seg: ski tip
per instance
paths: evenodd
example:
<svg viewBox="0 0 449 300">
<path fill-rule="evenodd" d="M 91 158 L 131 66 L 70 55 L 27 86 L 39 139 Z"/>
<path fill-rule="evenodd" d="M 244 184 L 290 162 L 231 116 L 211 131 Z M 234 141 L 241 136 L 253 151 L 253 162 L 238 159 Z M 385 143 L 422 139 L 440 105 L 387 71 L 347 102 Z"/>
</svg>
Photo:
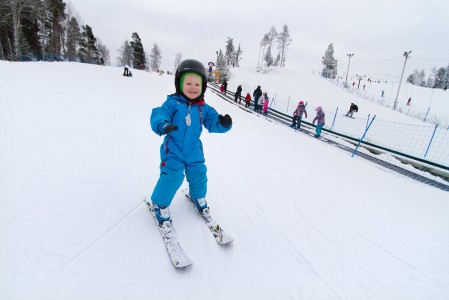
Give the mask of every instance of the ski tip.
<svg viewBox="0 0 449 300">
<path fill-rule="evenodd" d="M 225 245 L 229 244 L 233 242 L 233 238 L 229 236 L 225 235 L 224 234 L 221 238 L 217 237 L 216 238 L 217 242 L 221 245 Z"/>
<path fill-rule="evenodd" d="M 174 267 L 178 269 L 182 269 L 190 266 L 193 264 L 191 261 L 183 261 L 183 262 L 175 260 L 172 260 L 172 263 Z"/>
</svg>

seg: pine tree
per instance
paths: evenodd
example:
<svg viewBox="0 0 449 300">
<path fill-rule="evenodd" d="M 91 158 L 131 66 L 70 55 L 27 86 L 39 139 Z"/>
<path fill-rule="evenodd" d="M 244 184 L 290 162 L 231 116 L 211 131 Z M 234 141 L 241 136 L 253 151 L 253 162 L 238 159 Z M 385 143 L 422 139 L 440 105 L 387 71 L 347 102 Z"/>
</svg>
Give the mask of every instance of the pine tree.
<svg viewBox="0 0 449 300">
<path fill-rule="evenodd" d="M 95 64 L 99 62 L 99 55 L 98 50 L 96 46 L 96 39 L 90 26 L 86 24 L 82 26 L 81 38 L 79 43 L 80 47 L 78 53 L 79 58 L 80 62 L 87 63 L 95 63 Z"/>
<path fill-rule="evenodd" d="M 133 51 L 133 57 L 132 64 L 134 68 L 139 69 L 144 69 L 146 66 L 146 58 L 144 49 L 140 38 L 136 31 L 132 35 L 132 40 L 130 43 L 131 47 Z"/>
<path fill-rule="evenodd" d="M 443 77 L 442 87 L 443 89 L 446 88 L 446 90 L 449 86 L 449 64 L 445 69 L 445 73 Z"/>
<path fill-rule="evenodd" d="M 19 60 L 22 61 L 31 61 L 33 58 L 33 54 L 31 50 L 31 48 L 23 33 L 20 30 L 19 35 L 19 43 L 20 55 Z"/>
<path fill-rule="evenodd" d="M 425 75 L 426 77 L 425 73 L 424 68 L 418 75 L 418 85 L 422 87 L 425 87 L 426 86 Z"/>
<path fill-rule="evenodd" d="M 284 24 L 282 32 L 277 36 L 278 49 L 280 50 L 280 55 L 279 66 L 284 67 L 285 67 L 286 55 L 286 51 L 292 40 L 289 33 L 288 26 Z"/>
<path fill-rule="evenodd" d="M 161 62 L 162 55 L 161 57 L 161 52 L 160 48 L 157 43 L 154 43 L 150 55 L 150 66 L 153 71 L 159 70 Z"/>
<path fill-rule="evenodd" d="M 262 39 L 262 44 L 267 47 L 267 51 L 264 56 L 263 54 L 262 56 L 265 61 L 267 66 L 269 66 L 273 65 L 274 61 L 274 60 L 272 56 L 272 46 L 278 34 L 274 26 L 272 26 L 267 34 L 265 34 L 263 40 Z"/>
<path fill-rule="evenodd" d="M 217 54 L 217 60 L 215 64 L 216 65 L 216 69 L 221 70 L 221 65 L 222 67 L 224 58 L 223 55 L 221 48 Z"/>
<path fill-rule="evenodd" d="M 418 75 L 418 71 L 416 68 L 413 73 L 409 75 L 408 79 L 407 77 L 407 82 L 412 84 L 416 85 L 417 75 Z"/>
<path fill-rule="evenodd" d="M 261 64 L 263 64 L 263 62 L 265 54 L 265 49 L 266 47 L 269 43 L 269 35 L 267 34 L 265 34 L 260 43 L 260 51 L 262 52 L 262 56 L 260 56 L 260 52 L 259 51 L 259 56 L 258 65 Z M 260 58 L 262 58 L 261 62 L 259 64 Z"/>
<path fill-rule="evenodd" d="M 432 88 L 434 87 L 435 83 L 436 69 L 436 67 L 434 67 L 431 69 L 431 73 L 428 78 L 426 84 L 427 87 Z"/>
<path fill-rule="evenodd" d="M 66 17 L 65 12 L 65 3 L 61 0 L 44 0 L 44 6 L 45 8 L 43 33 L 44 39 L 44 49 L 45 55 L 48 60 L 62 60 L 62 51 L 63 47 L 62 42 L 64 35 L 64 30 L 63 23 Z"/>
<path fill-rule="evenodd" d="M 332 78 L 333 80 L 336 76 L 338 72 L 337 67 L 337 61 L 334 57 L 334 52 L 333 43 L 331 43 L 325 52 L 325 54 L 322 58 L 323 69 L 323 73 L 322 76 L 328 78 Z"/>
<path fill-rule="evenodd" d="M 240 59 L 241 61 L 243 51 L 241 49 L 240 42 L 237 50 L 235 53 L 235 67 L 240 67 L 239 65 Z"/>
<path fill-rule="evenodd" d="M 23 43 L 26 43 L 25 48 L 29 47 L 29 51 L 28 56 L 32 56 L 36 60 L 42 60 L 42 46 L 40 36 L 39 17 L 39 12 L 33 11 L 31 12 L 24 12 L 21 23 L 21 27 L 20 32 L 21 30 L 22 39 L 20 48 L 23 49 L 24 46 Z M 41 1 L 39 0 L 36 2 L 38 3 Z"/>
<path fill-rule="evenodd" d="M 264 59 L 265 60 L 267 67 L 272 66 L 274 61 L 271 53 L 271 46 L 269 43 Z"/>
<path fill-rule="evenodd" d="M 66 47 L 66 59 L 69 61 L 76 61 L 77 59 L 77 49 L 80 42 L 81 36 L 81 34 L 77 19 L 74 17 L 72 17 L 68 24 L 67 32 Z"/>
<path fill-rule="evenodd" d="M 435 77 L 435 81 L 434 86 L 436 88 L 444 88 L 445 80 L 446 71 L 445 68 L 441 67 L 437 70 Z"/>
<path fill-rule="evenodd" d="M 223 80 L 229 80 L 230 78 L 227 60 L 224 56 L 222 50 L 220 48 L 217 58 L 216 70 L 217 68 L 220 72 L 220 79 L 221 83 Z"/>
<path fill-rule="evenodd" d="M 228 65 L 232 65 L 234 68 L 236 64 L 235 61 L 235 49 L 232 38 L 228 37 L 225 48 L 225 57 L 227 64 Z"/>
</svg>

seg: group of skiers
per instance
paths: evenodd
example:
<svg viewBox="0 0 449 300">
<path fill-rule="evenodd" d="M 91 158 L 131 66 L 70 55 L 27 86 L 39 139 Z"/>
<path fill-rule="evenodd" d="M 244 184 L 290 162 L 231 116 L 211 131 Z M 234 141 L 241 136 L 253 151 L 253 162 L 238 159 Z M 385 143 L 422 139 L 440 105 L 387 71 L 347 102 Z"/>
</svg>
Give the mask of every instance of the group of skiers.
<svg viewBox="0 0 449 300">
<path fill-rule="evenodd" d="M 260 113 L 262 112 L 263 115 L 267 115 L 268 113 L 269 100 L 267 92 L 262 92 L 261 86 L 259 84 L 253 92 L 254 106 L 254 111 Z M 290 127 L 298 129 L 301 123 L 303 115 L 307 118 L 307 113 L 305 105 L 303 101 L 299 101 L 298 105 L 293 114 L 293 121 Z M 315 125 L 315 121 L 317 122 L 316 131 L 315 137 L 320 137 L 322 128 L 325 124 L 325 115 L 321 106 L 318 106 L 316 110 L 317 114 L 312 123 Z M 235 102 L 241 103 L 241 95 L 242 89 L 241 85 L 239 85 L 235 94 Z M 245 107 L 248 108 L 250 107 L 251 96 L 248 92 L 245 98 Z"/>
<path fill-rule="evenodd" d="M 266 116 L 268 112 L 269 100 L 267 92 L 262 92 L 261 86 L 259 84 L 256 89 L 253 91 L 254 109 L 255 112 L 261 113 Z M 298 105 L 293 114 L 292 125 L 291 123 L 290 127 L 298 129 L 300 128 L 303 117 L 307 119 L 307 112 L 306 108 L 307 102 L 305 105 L 304 101 L 299 101 Z M 322 129 L 325 124 L 325 114 L 321 105 L 316 108 L 316 115 L 312 122 L 313 126 L 317 122 L 315 137 L 320 137 Z M 241 97 L 242 90 L 242 86 L 243 85 L 239 84 L 235 93 L 234 100 L 237 103 L 241 104 L 242 96 Z M 358 106 L 352 102 L 348 111 L 345 116 L 353 118 L 354 112 L 358 112 Z M 245 108 L 250 108 L 251 96 L 248 92 L 245 98 Z M 227 83 L 225 80 L 221 86 L 221 90 L 225 95 L 224 87 L 228 88 L 227 87 Z"/>
<path fill-rule="evenodd" d="M 225 95 L 226 95 L 227 90 L 227 86 L 228 84 L 226 80 L 225 79 L 220 87 L 220 92 Z"/>
<path fill-rule="evenodd" d="M 293 113 L 293 117 L 292 124 L 289 126 L 296 129 L 299 129 L 302 121 L 302 117 L 305 116 L 306 119 L 307 117 L 306 103 L 305 105 L 303 101 L 299 101 L 298 105 L 294 112 Z M 321 131 L 325 124 L 325 114 L 321 106 L 316 107 L 316 115 L 312 122 L 314 126 L 316 121 L 317 122 L 315 134 L 315 137 L 319 138 L 321 135 Z"/>
<path fill-rule="evenodd" d="M 254 111 L 260 113 L 264 114 L 262 115 L 267 115 L 268 113 L 269 100 L 267 92 L 262 92 L 261 86 L 260 85 L 253 91 L 254 107 Z M 250 93 L 247 93 L 247 99 L 249 94 Z"/>
</svg>

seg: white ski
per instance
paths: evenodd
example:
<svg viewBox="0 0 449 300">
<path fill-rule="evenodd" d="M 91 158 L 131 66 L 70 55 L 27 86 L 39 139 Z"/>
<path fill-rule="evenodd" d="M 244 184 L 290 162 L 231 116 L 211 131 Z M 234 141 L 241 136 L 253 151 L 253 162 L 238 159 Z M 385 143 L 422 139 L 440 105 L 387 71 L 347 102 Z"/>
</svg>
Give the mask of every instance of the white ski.
<svg viewBox="0 0 449 300">
<path fill-rule="evenodd" d="M 222 245 L 230 244 L 233 240 L 233 238 L 224 232 L 220 225 L 217 224 L 211 216 L 209 212 L 209 208 L 206 208 L 206 214 L 201 214 L 196 207 L 191 198 L 188 189 L 184 189 L 183 192 L 188 200 L 193 206 L 196 212 L 201 216 L 203 220 L 207 225 L 209 229 L 218 243 Z"/>
<path fill-rule="evenodd" d="M 170 260 L 174 267 L 179 269 L 187 267 L 193 264 L 193 263 L 187 256 L 179 243 L 176 231 L 172 223 L 172 221 L 163 223 L 162 228 L 158 222 L 155 215 L 152 202 L 145 199 L 144 200 L 147 206 L 151 213 L 165 245 Z M 169 226 L 169 228 L 166 227 Z"/>
</svg>

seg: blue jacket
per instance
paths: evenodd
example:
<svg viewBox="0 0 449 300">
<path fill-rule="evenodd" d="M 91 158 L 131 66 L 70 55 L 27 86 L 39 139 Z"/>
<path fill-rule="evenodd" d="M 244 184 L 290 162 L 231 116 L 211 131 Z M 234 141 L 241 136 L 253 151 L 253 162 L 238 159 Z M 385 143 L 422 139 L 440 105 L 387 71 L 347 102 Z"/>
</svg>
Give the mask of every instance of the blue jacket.
<svg viewBox="0 0 449 300">
<path fill-rule="evenodd" d="M 230 130 L 232 125 L 227 128 L 222 126 L 219 122 L 218 114 L 214 108 L 205 103 L 203 99 L 190 105 L 182 95 L 176 94 L 168 96 L 162 106 L 153 109 L 150 120 L 152 130 L 159 135 L 163 135 L 163 126 L 168 123 L 178 126 L 178 130 L 173 131 L 165 137 L 160 149 L 162 162 L 168 159 L 176 159 L 186 163 L 205 162 L 202 143 L 200 139 L 203 125 L 210 133 L 224 133 Z M 187 119 L 190 114 L 190 126 L 187 126 Z"/>
</svg>

